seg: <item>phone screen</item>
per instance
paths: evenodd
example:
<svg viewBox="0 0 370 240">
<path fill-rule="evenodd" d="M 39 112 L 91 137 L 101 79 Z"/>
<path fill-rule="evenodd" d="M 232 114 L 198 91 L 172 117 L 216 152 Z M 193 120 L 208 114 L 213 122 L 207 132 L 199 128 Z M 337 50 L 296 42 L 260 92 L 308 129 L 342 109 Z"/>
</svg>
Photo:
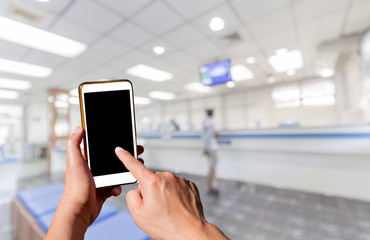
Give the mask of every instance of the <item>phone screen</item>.
<svg viewBox="0 0 370 240">
<path fill-rule="evenodd" d="M 118 173 L 126 172 L 128 171 L 123 164 L 118 158 L 115 153 L 115 148 L 119 146 L 131 153 L 134 157 L 134 140 L 133 135 L 130 90 L 115 90 L 113 91 L 86 93 L 84 92 L 86 121 L 90 167 L 93 176 L 99 176 Z"/>
</svg>

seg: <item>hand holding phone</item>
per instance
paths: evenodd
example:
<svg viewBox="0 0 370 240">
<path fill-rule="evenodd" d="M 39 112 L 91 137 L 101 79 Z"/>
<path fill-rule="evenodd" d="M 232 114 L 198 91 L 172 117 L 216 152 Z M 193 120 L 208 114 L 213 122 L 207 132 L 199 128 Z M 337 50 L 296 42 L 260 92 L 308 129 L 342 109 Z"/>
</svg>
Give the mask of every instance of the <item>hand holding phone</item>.
<svg viewBox="0 0 370 240">
<path fill-rule="evenodd" d="M 130 80 L 113 80 L 111 81 L 87 82 L 80 84 L 79 89 L 80 103 L 82 124 L 85 131 L 85 151 L 89 166 L 95 181 L 96 188 L 133 183 L 137 181 L 133 176 L 116 156 L 114 150 L 117 147 L 121 147 L 126 150 L 137 159 L 137 151 L 133 88 Z"/>
</svg>

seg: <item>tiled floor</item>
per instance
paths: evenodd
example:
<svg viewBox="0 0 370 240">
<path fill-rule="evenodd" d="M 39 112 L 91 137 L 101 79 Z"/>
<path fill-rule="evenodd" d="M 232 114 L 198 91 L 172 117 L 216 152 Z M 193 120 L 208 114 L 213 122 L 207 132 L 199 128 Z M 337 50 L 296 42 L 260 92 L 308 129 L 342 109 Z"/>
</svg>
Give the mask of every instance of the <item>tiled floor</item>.
<svg viewBox="0 0 370 240">
<path fill-rule="evenodd" d="M 193 181 L 198 185 L 201 195 L 207 220 L 215 224 L 232 239 L 239 240 L 246 239 L 261 240 L 265 239 L 274 240 L 298 240 L 302 239 L 327 240 L 336 239 L 361 240 L 370 239 L 370 203 L 303 192 L 281 189 L 259 185 L 224 180 L 220 181 L 220 197 L 209 196 L 205 194 L 205 183 L 206 179 L 202 177 L 184 174 L 185 177 Z M 15 195 L 13 191 L 0 193 L 0 240 L 12 240 L 9 221 L 10 213 L 10 198 Z M 19 190 L 45 184 L 51 181 L 63 181 L 64 174 L 55 174 L 49 181 L 45 174 L 18 180 Z M 123 187 L 124 193 L 119 197 L 110 199 L 107 201 L 122 210 L 127 208 L 124 198 L 126 192 L 137 185 Z"/>
</svg>

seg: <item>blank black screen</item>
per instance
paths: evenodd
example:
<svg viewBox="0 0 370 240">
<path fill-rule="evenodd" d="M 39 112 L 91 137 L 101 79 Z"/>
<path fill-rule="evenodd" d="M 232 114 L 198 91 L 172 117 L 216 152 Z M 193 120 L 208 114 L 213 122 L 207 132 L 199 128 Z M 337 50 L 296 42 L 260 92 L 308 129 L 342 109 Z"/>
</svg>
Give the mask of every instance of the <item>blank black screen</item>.
<svg viewBox="0 0 370 240">
<path fill-rule="evenodd" d="M 129 152 L 134 156 L 134 142 L 132 130 L 133 123 L 132 125 L 130 90 L 117 90 L 113 91 L 88 93 L 84 93 L 85 103 L 86 124 L 88 137 L 90 166 L 93 176 L 98 176 L 126 172 L 128 171 L 120 160 L 119 160 L 114 151 L 118 145 Z"/>
</svg>

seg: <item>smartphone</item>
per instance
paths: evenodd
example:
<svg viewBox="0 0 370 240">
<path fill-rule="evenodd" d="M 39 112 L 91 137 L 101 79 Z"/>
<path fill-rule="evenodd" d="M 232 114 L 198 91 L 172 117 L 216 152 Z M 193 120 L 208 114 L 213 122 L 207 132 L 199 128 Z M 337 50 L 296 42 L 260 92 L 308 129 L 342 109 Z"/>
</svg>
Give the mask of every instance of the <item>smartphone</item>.
<svg viewBox="0 0 370 240">
<path fill-rule="evenodd" d="M 134 96 L 132 83 L 128 80 L 112 80 L 108 81 L 84 82 L 79 85 L 79 94 L 82 125 L 85 131 L 84 146 L 85 154 L 97 188 L 133 183 L 137 181 L 115 154 L 115 148 L 119 146 L 132 154 L 137 159 L 137 147 L 136 130 L 134 106 Z"/>
</svg>

